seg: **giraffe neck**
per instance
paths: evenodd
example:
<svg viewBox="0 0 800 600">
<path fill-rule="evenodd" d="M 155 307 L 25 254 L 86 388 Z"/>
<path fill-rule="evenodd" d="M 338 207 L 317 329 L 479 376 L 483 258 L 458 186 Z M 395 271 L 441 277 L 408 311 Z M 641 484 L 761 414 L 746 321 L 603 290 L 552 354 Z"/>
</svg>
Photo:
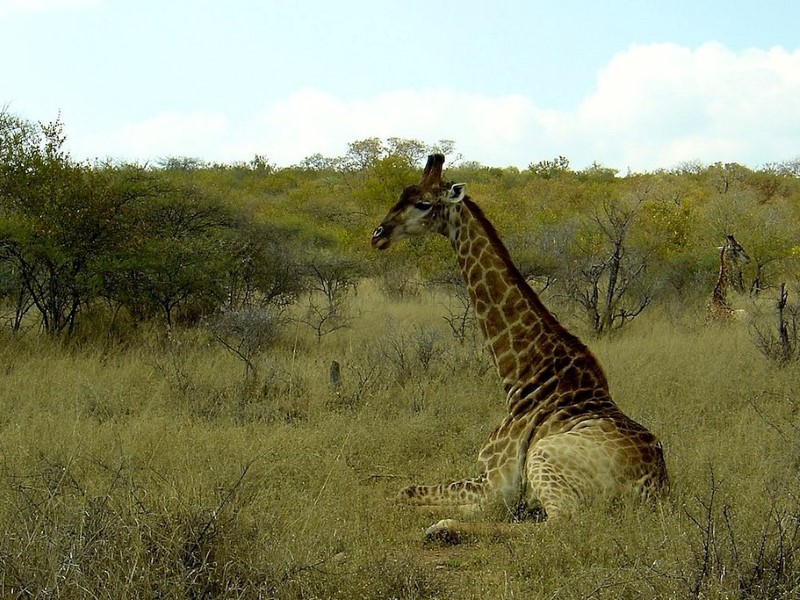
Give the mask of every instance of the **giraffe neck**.
<svg viewBox="0 0 800 600">
<path fill-rule="evenodd" d="M 726 248 L 723 247 L 720 253 L 720 265 L 718 279 L 715 285 L 712 295 L 712 300 L 718 304 L 726 305 L 726 298 L 728 283 L 728 270 L 726 258 Z"/>
<path fill-rule="evenodd" d="M 461 202 L 448 207 L 445 217 L 447 227 L 440 232 L 448 236 L 456 254 L 463 278 L 468 288 L 478 324 L 487 343 L 513 412 L 515 402 L 520 402 L 536 391 L 565 383 L 564 372 L 571 368 L 569 380 L 577 376 L 580 387 L 596 389 L 601 387 L 607 390 L 607 383 L 601 367 L 589 350 L 580 340 L 565 329 L 546 308 L 512 262 L 509 254 L 493 227 L 480 210 L 468 197 Z"/>
</svg>

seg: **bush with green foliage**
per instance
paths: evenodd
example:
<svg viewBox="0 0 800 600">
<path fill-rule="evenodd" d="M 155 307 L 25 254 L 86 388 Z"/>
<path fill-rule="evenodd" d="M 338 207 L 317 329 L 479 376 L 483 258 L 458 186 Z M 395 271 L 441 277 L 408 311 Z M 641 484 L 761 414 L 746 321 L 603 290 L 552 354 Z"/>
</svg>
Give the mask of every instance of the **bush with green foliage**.
<svg viewBox="0 0 800 600">
<path fill-rule="evenodd" d="M 685 164 L 675 169 L 621 176 L 600 164 L 573 171 L 566 156 L 532 163 L 527 170 L 489 167 L 459 159 L 450 140 L 431 145 L 416 140 L 368 138 L 351 143 L 343 157 L 311 156 L 296 166 L 277 168 L 260 154 L 248 163 L 212 165 L 195 158 L 170 157 L 160 160 L 156 168 L 122 164 L 77 164 L 64 151 L 63 124 L 33 124 L 4 112 L 0 116 L 0 278 L 6 323 L 17 329 L 32 321 L 32 310 L 45 332 L 70 334 L 89 308 L 95 321 L 106 308 L 111 323 L 122 316 L 136 323 L 156 319 L 170 326 L 177 321 L 191 323 L 222 308 L 267 305 L 280 311 L 310 293 L 317 325 L 334 313 L 326 271 L 333 265 L 348 269 L 346 289 L 358 278 L 379 276 L 383 289 L 399 297 L 414 294 L 424 283 L 451 282 L 456 276 L 449 247 L 440 239 L 427 239 L 401 245 L 389 253 L 374 253 L 368 243 L 370 231 L 406 185 L 416 182 L 421 161 L 431 151 L 444 151 L 451 156 L 444 177 L 468 183 L 468 191 L 495 225 L 524 276 L 562 312 L 579 314 L 598 335 L 616 330 L 657 303 L 701 308 L 718 271 L 716 247 L 731 232 L 746 246 L 753 262 L 732 283 L 739 294 L 774 295 L 778 281 L 797 281 L 800 258 L 800 181 L 794 161 L 753 170 L 737 163 Z M 326 301 L 316 302 L 314 288 Z"/>
</svg>

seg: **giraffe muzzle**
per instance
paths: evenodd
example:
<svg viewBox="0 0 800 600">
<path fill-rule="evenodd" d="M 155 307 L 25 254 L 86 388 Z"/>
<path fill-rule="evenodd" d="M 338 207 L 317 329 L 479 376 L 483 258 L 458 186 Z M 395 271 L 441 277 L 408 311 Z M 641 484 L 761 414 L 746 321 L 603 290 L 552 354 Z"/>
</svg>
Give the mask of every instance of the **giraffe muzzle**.
<svg viewBox="0 0 800 600">
<path fill-rule="evenodd" d="M 373 232 L 371 240 L 371 246 L 376 249 L 383 250 L 389 247 L 390 241 L 391 230 L 380 224 Z"/>
</svg>

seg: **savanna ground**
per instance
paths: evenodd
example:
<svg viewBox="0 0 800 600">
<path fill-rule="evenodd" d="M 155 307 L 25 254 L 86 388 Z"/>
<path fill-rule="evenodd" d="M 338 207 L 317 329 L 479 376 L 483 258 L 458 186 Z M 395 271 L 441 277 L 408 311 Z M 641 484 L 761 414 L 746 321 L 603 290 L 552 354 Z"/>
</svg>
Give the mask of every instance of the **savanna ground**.
<svg viewBox="0 0 800 600">
<path fill-rule="evenodd" d="M 424 290 L 404 300 L 390 300 L 366 282 L 352 300 L 350 325 L 318 339 L 309 327 L 289 323 L 271 350 L 250 357 L 254 371 L 200 328 L 164 331 L 142 325 L 122 343 L 73 340 L 65 345 L 46 336 L 4 333 L 0 354 L 0 596 L 11 598 L 670 598 L 797 597 L 800 577 L 795 551 L 800 547 L 798 363 L 780 368 L 759 353 L 748 326 L 704 327 L 701 300 L 681 310 L 653 309 L 617 334 L 595 339 L 577 321 L 568 325 L 586 340 L 605 366 L 615 399 L 624 411 L 656 432 L 664 442 L 673 490 L 660 508 L 590 506 L 564 526 L 521 522 L 518 536 L 445 546 L 423 543 L 423 529 L 440 518 L 397 504 L 393 497 L 402 486 L 473 475 L 478 448 L 503 413 L 503 395 L 477 336 L 457 341 L 446 324 L 447 300 L 442 294 Z M 341 363 L 341 385 L 331 386 L 328 369 L 333 359 Z"/>
</svg>

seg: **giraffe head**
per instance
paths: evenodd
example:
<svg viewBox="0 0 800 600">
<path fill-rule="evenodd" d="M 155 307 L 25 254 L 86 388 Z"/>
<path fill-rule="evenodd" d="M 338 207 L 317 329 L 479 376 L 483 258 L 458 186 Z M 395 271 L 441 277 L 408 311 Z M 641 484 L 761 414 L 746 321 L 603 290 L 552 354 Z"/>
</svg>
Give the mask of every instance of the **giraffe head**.
<svg viewBox="0 0 800 600">
<path fill-rule="evenodd" d="M 739 267 L 750 262 L 750 258 L 744 249 L 735 239 L 733 235 L 727 233 L 725 245 L 719 249 L 725 256 L 726 261 L 731 265 L 735 267 Z"/>
<path fill-rule="evenodd" d="M 374 231 L 371 240 L 372 247 L 382 250 L 387 248 L 395 241 L 411 237 L 425 235 L 431 233 L 445 233 L 445 224 L 443 217 L 443 207 L 460 202 L 465 196 L 465 184 L 445 185 L 441 179 L 444 156 L 440 154 L 434 154 L 429 156 L 422 178 L 419 184 L 409 186 L 404 189 L 399 199 Z"/>
</svg>

